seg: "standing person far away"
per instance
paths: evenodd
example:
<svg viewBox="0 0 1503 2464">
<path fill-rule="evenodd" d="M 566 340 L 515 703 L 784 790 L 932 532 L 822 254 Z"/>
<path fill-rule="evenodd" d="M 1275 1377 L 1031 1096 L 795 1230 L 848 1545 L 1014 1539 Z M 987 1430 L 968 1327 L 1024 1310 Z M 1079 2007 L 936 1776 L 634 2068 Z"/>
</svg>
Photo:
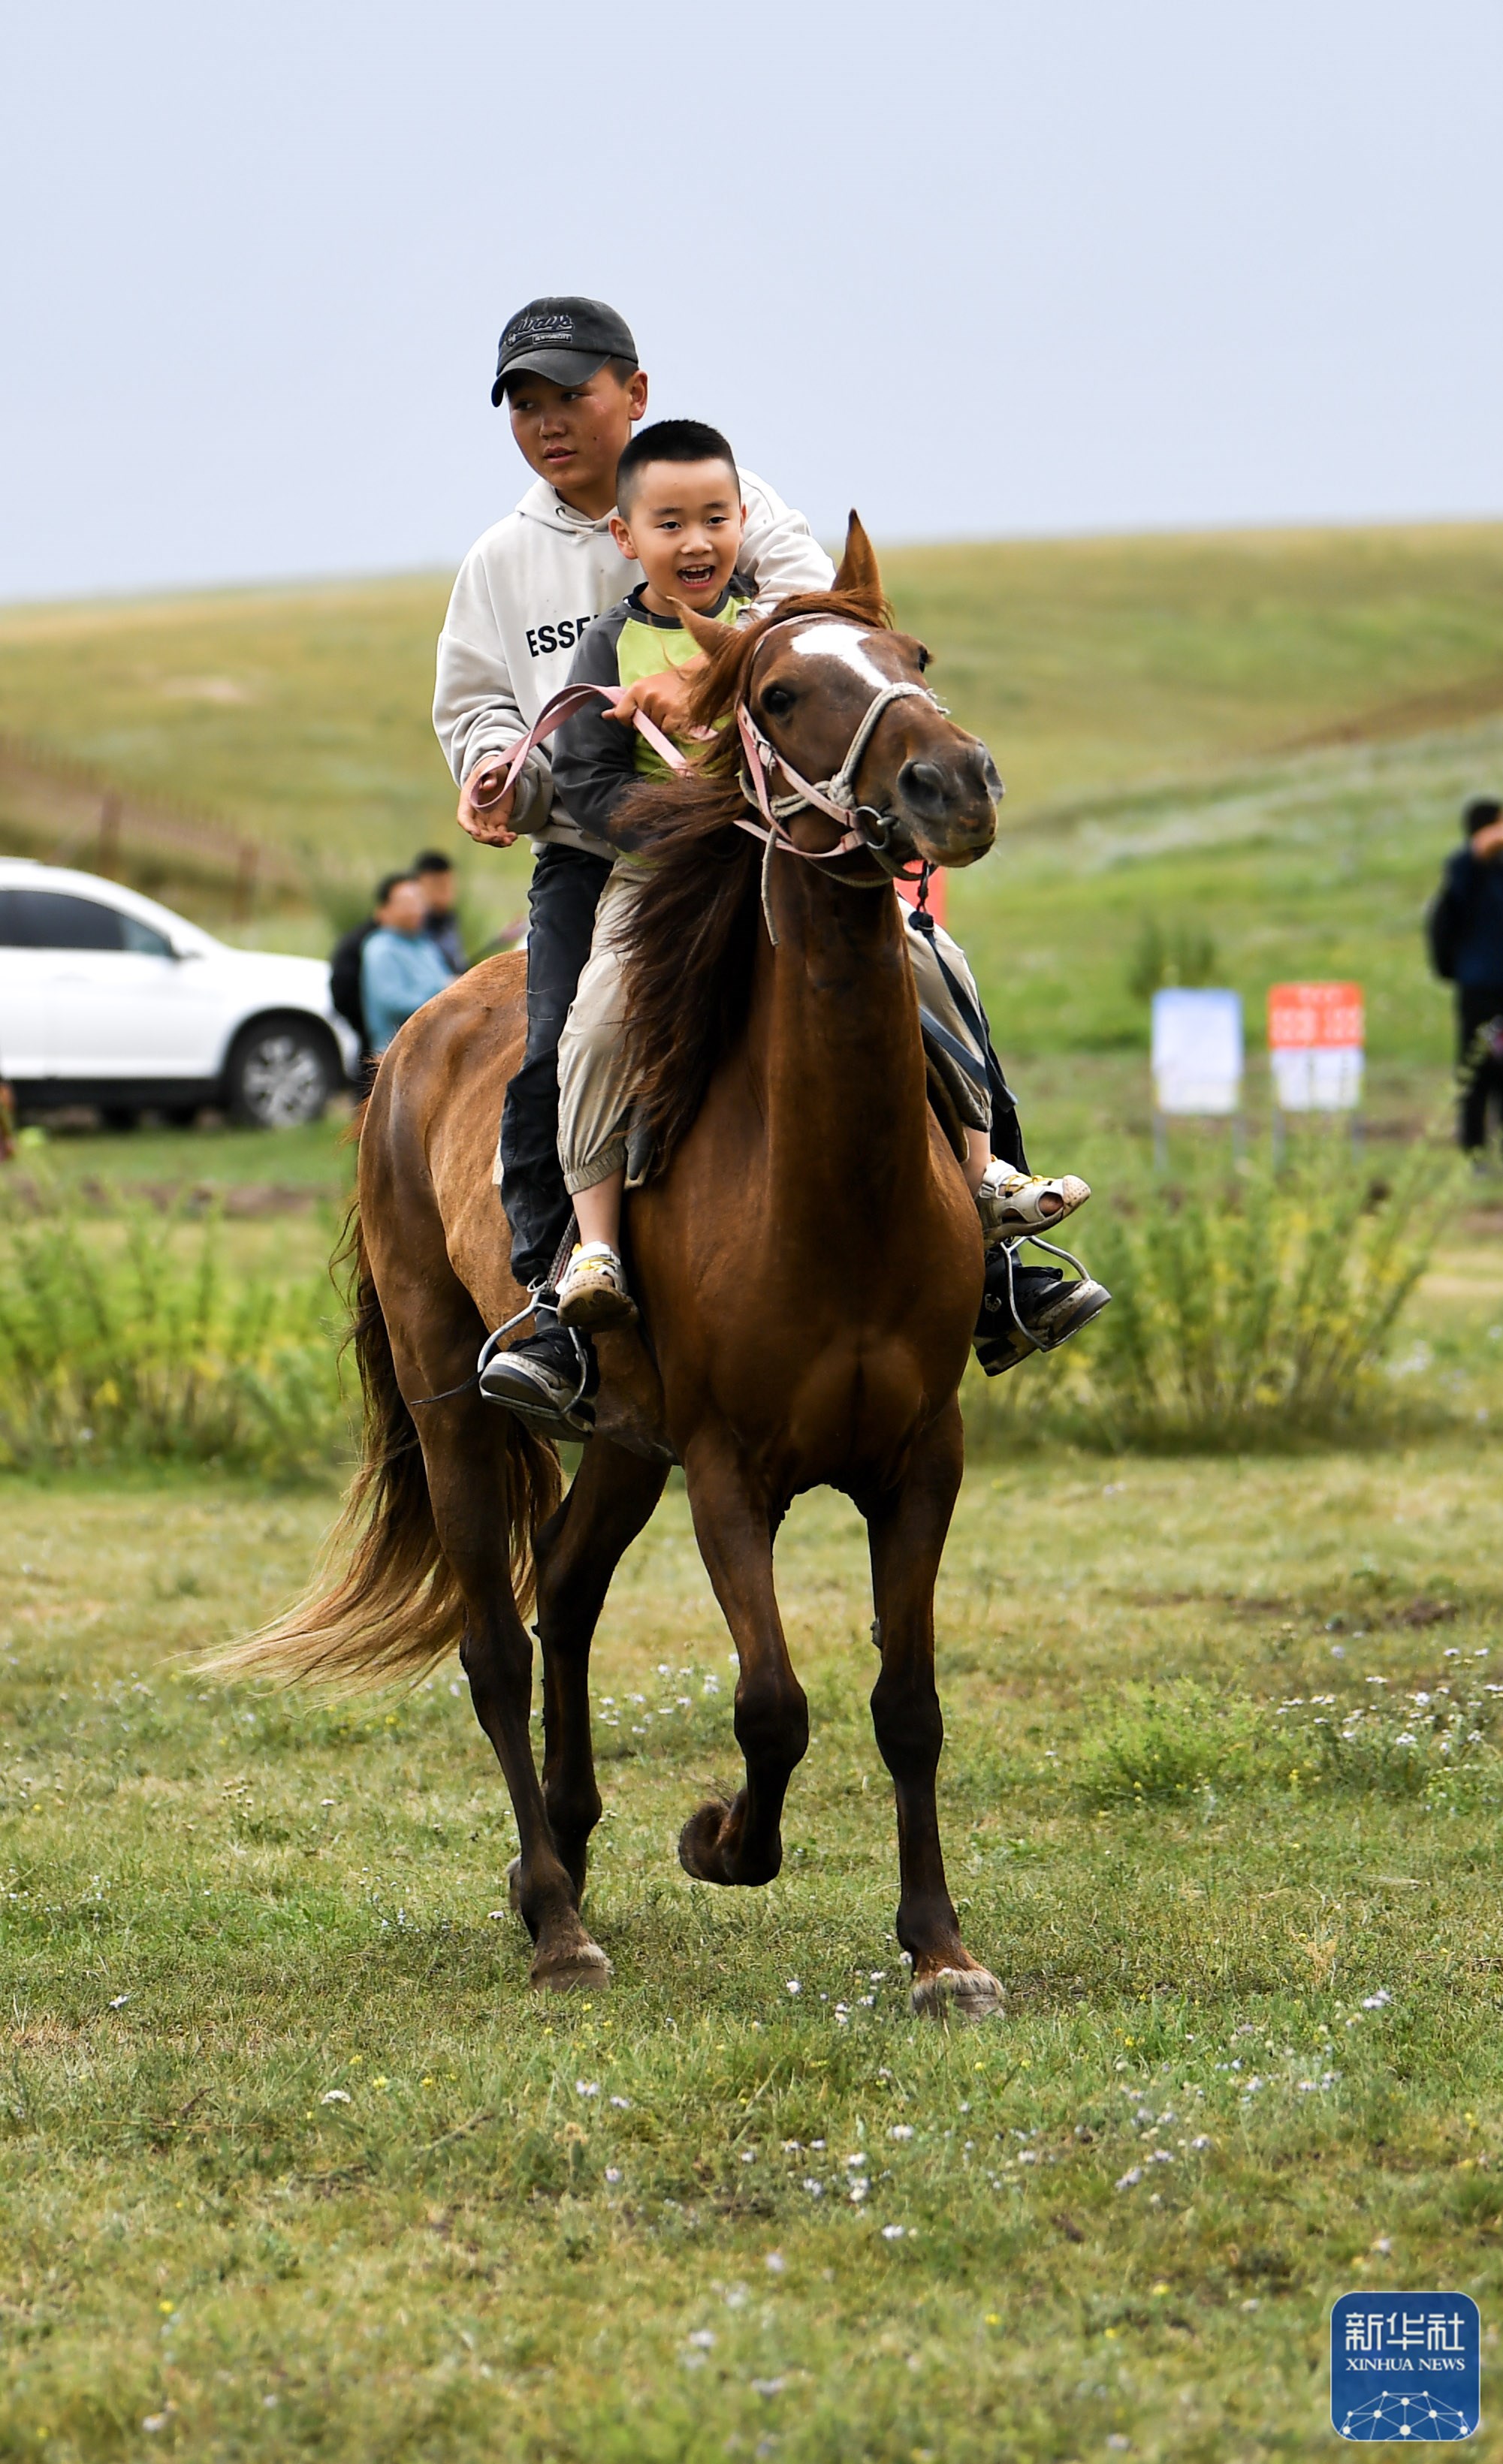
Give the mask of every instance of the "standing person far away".
<svg viewBox="0 0 1503 2464">
<path fill-rule="evenodd" d="M 406 1020 L 453 980 L 453 973 L 437 944 L 426 930 L 427 904 L 422 888 L 412 875 L 387 875 L 377 891 L 375 929 L 365 942 L 361 963 L 361 1001 L 372 1053 L 379 1058 Z"/>
<path fill-rule="evenodd" d="M 452 860 L 440 851 L 431 849 L 420 852 L 414 859 L 410 869 L 424 894 L 427 908 L 425 929 L 443 955 L 453 975 L 464 972 L 467 962 L 456 912 L 457 883 Z"/>
<path fill-rule="evenodd" d="M 1426 917 L 1430 953 L 1437 974 L 1455 984 L 1460 1084 L 1458 1143 L 1466 1152 L 1478 1153 L 1485 1147 L 1488 1099 L 1494 1090 L 1503 1096 L 1503 1051 L 1494 1051 L 1485 1032 L 1495 1022 L 1503 1022 L 1503 803 L 1493 797 L 1477 797 L 1467 803 L 1461 816 L 1466 844 L 1448 860 L 1442 885 Z"/>
</svg>

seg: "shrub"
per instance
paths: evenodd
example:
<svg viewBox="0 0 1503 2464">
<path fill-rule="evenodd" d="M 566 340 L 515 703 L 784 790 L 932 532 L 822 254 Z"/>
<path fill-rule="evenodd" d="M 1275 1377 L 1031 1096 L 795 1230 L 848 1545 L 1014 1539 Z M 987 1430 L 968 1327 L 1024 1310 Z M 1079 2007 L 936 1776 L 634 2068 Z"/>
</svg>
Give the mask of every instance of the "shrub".
<svg viewBox="0 0 1503 2464">
<path fill-rule="evenodd" d="M 1156 915 L 1143 918 L 1127 971 L 1128 990 L 1138 999 L 1147 1002 L 1162 987 L 1204 987 L 1215 982 L 1219 962 L 1216 944 L 1212 936 L 1201 927 L 1182 920 L 1165 930 Z"/>
<path fill-rule="evenodd" d="M 221 1221 L 212 1213 L 194 1223 L 126 1209 L 119 1249 L 87 1236 L 69 1212 L 0 1227 L 0 1465 L 33 1470 L 88 1463 L 217 1463 L 286 1477 L 328 1467 L 345 1449 L 347 1425 L 340 1396 L 332 1293 L 321 1276 L 286 1287 L 260 1276 L 226 1275 Z"/>
<path fill-rule="evenodd" d="M 1087 1419 L 1112 1443 L 1244 1443 L 1290 1433 L 1333 1433 L 1378 1399 L 1377 1376 L 1404 1306 L 1423 1272 L 1446 1206 L 1446 1176 L 1428 1154 L 1417 1153 L 1390 1187 L 1332 1157 L 1276 1177 L 1264 1166 L 1249 1167 L 1227 1185 L 1152 1190 L 1131 1214 L 1119 1207 L 1093 1228 L 1092 1267 L 1114 1292 L 1114 1304 L 1081 1340 Z"/>
<path fill-rule="evenodd" d="M 1258 1713 L 1252 1705 L 1215 1695 L 1187 1680 L 1160 1686 L 1135 1685 L 1125 1688 L 1121 1707 L 1085 1746 L 1077 1776 L 1087 1801 L 1095 1806 L 1183 1804 L 1213 1785 L 1238 1785 L 1249 1776 L 1257 1744 Z"/>
</svg>

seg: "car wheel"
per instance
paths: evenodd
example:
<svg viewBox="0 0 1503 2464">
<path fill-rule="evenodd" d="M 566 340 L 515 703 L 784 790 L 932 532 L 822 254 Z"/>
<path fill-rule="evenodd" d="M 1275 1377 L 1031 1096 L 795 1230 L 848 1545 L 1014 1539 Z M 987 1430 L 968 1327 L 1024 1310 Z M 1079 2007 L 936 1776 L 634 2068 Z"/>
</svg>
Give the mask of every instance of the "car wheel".
<svg viewBox="0 0 1503 2464">
<path fill-rule="evenodd" d="M 229 1105 L 233 1120 L 243 1125 L 273 1129 L 305 1125 L 321 1117 L 336 1082 L 337 1065 L 329 1039 L 316 1026 L 298 1021 L 271 1019 L 254 1025 L 243 1034 L 232 1050 L 227 1073 Z"/>
</svg>

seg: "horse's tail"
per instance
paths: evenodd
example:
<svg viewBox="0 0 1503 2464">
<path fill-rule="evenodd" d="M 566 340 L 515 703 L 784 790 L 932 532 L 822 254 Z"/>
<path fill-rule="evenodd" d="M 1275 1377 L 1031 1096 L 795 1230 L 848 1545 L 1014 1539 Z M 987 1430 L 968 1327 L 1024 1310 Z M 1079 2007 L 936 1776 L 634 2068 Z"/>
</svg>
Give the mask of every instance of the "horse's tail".
<svg viewBox="0 0 1503 2464">
<path fill-rule="evenodd" d="M 350 1332 L 364 1399 L 360 1463 L 313 1584 L 305 1595 L 273 1623 L 210 1657 L 210 1673 L 320 1681 L 352 1689 L 401 1678 L 415 1680 L 459 1642 L 466 1614 L 459 1583 L 441 1549 L 416 1425 L 397 1383 L 389 1335 L 370 1268 L 357 1205 L 353 1206 L 336 1260 L 350 1266 Z M 504 1414 L 504 1496 L 497 1502 L 509 1532 L 512 1586 L 519 1612 L 524 1615 L 535 1595 L 533 1534 L 559 1503 L 562 1480 L 556 1451 L 514 1415 Z"/>
</svg>

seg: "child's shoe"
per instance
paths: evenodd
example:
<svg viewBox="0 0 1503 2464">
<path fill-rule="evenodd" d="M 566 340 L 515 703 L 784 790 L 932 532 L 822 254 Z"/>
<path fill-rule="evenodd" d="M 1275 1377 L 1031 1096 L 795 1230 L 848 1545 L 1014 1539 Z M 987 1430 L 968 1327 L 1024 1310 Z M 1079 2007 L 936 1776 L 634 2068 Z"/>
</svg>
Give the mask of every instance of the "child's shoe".
<svg viewBox="0 0 1503 2464">
<path fill-rule="evenodd" d="M 1076 1176 L 1050 1177 L 1017 1172 L 994 1156 L 988 1163 L 976 1198 L 987 1248 L 1023 1236 L 1048 1234 L 1091 1197 L 1090 1185 Z"/>
<path fill-rule="evenodd" d="M 628 1290 L 624 1267 L 618 1254 L 603 1242 L 575 1245 L 559 1290 L 558 1314 L 560 1326 L 569 1330 L 597 1331 L 635 1322 L 638 1310 Z"/>
</svg>

